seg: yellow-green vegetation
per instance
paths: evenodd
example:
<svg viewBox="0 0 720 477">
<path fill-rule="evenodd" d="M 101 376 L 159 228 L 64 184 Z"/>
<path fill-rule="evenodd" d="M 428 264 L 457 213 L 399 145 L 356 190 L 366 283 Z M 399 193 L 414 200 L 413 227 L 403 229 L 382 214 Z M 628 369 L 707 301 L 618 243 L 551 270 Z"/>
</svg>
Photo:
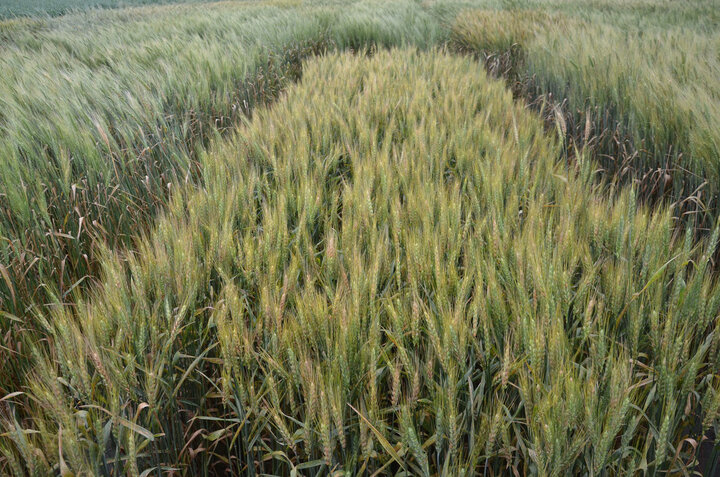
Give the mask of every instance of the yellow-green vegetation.
<svg viewBox="0 0 720 477">
<path fill-rule="evenodd" d="M 498 475 L 614 475 L 720 473 L 720 358 L 717 197 L 720 193 L 720 5 L 718 1 L 620 0 L 272 0 L 192 3 L 0 19 L 0 475 Z M 46 14 L 59 5 L 83 8 L 83 0 L 46 1 Z M 10 2 L 11 15 L 29 13 L 32 2 Z"/>
<path fill-rule="evenodd" d="M 296 2 L 274 1 L 270 2 L 231 2 L 93 11 L 56 18 L 28 18 L 0 21 L 0 158 L 0 359 L 4 365 L 0 397 L 23 389 L 32 362 L 28 355 L 35 346 L 51 346 L 35 320 L 38 310 L 61 303 L 68 306 L 88 292 L 98 273 L 98 250 L 132 248 L 132 238 L 147 230 L 172 193 L 188 183 L 201 183 L 199 156 L 214 136 L 223 135 L 251 113 L 254 106 L 274 101 L 287 84 L 300 78 L 302 59 L 329 49 L 354 49 L 409 44 L 425 47 L 446 41 L 450 23 L 462 6 L 451 2 L 420 4 L 413 1 L 300 4 Z"/>
<path fill-rule="evenodd" d="M 479 472 L 552 475 L 691 471 L 695 450 L 685 439 L 698 438 L 717 421 L 720 396 L 718 313 L 720 290 L 707 269 L 718 235 L 694 245 L 690 233 L 675 238 L 671 211 L 639 206 L 631 189 L 609 198 L 595 182 L 593 161 L 581 155 L 569 166 L 556 137 L 545 132 L 542 120 L 514 100 L 501 81 L 489 79 L 474 60 L 441 52 L 401 49 L 371 55 L 332 54 L 307 63 L 302 81 L 271 108 L 256 110 L 252 120 L 199 157 L 203 187 L 183 186 L 151 232 L 138 239 L 132 254 L 107 251 L 100 287 L 73 307 L 57 307 L 39 318 L 54 346 L 34 353 L 35 370 L 27 379 L 27 425 L 7 416 L 2 451 L 11 472 L 150 475 L 174 468 L 191 475 L 218 473 L 292 475 L 332 474 L 472 475 Z"/>
<path fill-rule="evenodd" d="M 28 19 L 0 22 L 0 208 L 0 309 L 22 319 L 33 305 L 58 299 L 63 301 L 96 274 L 95 243 L 121 247 L 151 219 L 175 186 L 196 179 L 197 153 L 215 135 L 233 125 L 257 104 L 274 100 L 287 82 L 299 78 L 301 58 L 332 48 L 362 48 L 373 45 L 417 44 L 424 47 L 442 41 L 448 30 L 440 24 L 453 18 L 455 10 L 410 2 L 370 3 L 305 7 L 232 2 L 92 12 L 54 19 Z"/>
<path fill-rule="evenodd" d="M 520 82 L 525 97 L 545 96 L 555 106 L 550 115 L 561 116 L 561 132 L 581 143 L 589 142 L 596 146 L 598 157 L 604 166 L 623 176 L 640 180 L 642 197 L 670 197 L 675 200 L 685 200 L 684 209 L 716 212 L 720 175 L 720 65 L 720 6 L 718 2 L 673 2 L 660 0 L 651 2 L 515 2 L 514 9 L 466 11 L 459 16 L 453 32 L 454 42 L 466 50 L 488 55 L 491 62 L 507 59 L 499 74 L 511 70 L 513 81 Z M 505 58 L 512 49 L 511 59 Z"/>
</svg>

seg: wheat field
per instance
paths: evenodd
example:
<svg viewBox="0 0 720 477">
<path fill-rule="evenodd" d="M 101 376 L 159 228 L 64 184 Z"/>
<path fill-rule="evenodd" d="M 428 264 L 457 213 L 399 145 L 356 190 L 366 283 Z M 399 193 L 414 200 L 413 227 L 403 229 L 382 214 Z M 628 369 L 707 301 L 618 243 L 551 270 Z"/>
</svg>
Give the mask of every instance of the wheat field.
<svg viewBox="0 0 720 477">
<path fill-rule="evenodd" d="M 331 0 L 197 3 L 83 10 L 29 13 L 11 5 L 0 24 L 0 410 L 0 475 L 159 475 L 715 475 L 720 469 L 720 291 L 716 262 L 720 225 L 715 207 L 720 156 L 720 67 L 717 2 L 619 1 Z"/>
</svg>

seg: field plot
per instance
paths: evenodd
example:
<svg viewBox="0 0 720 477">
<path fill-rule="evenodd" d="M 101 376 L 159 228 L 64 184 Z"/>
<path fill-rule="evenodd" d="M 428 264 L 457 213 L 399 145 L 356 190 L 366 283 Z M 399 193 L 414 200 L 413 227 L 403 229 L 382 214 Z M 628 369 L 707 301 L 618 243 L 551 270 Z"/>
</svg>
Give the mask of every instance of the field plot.
<svg viewBox="0 0 720 477">
<path fill-rule="evenodd" d="M 622 5 L 611 2 L 569 3 L 549 7 L 529 4 L 523 11 L 478 10 L 460 15 L 453 31 L 456 43 L 468 51 L 481 52 L 518 83 L 514 86 L 527 98 L 555 98 L 554 108 L 549 111 L 552 116 L 562 115 L 563 134 L 594 145 L 602 165 L 623 176 L 638 180 L 641 193 L 647 196 L 666 196 L 680 201 L 692 198 L 693 211 L 715 215 L 720 169 L 720 87 L 717 77 L 720 72 L 720 13 L 717 2 L 694 4 L 660 1 Z"/>
<path fill-rule="evenodd" d="M 720 469 L 720 284 L 717 277 L 720 84 L 718 2 L 403 1 L 227 2 L 122 8 L 0 21 L 0 441 L 0 475 L 573 475 L 716 474 Z"/>
</svg>

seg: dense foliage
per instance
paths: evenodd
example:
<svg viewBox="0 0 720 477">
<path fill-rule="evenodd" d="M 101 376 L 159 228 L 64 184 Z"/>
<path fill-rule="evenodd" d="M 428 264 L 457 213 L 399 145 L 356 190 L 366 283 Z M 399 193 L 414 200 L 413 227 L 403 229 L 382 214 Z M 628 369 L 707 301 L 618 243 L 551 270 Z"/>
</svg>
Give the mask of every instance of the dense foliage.
<svg viewBox="0 0 720 477">
<path fill-rule="evenodd" d="M 705 2 L 416 2 L 229 2 L 102 11 L 0 21 L 0 115 L 0 473 L 16 475 L 313 474 L 424 475 L 524 474 L 539 475 L 711 472 L 719 457 L 710 440 L 720 425 L 720 291 L 715 274 L 718 143 L 718 10 Z"/>
<path fill-rule="evenodd" d="M 453 28 L 453 42 L 466 51 L 478 53 L 517 83 L 513 85 L 525 98 L 537 101 L 540 95 L 551 118 L 558 119 L 561 135 L 595 148 L 598 161 L 614 174 L 639 181 L 641 196 L 656 199 L 664 196 L 676 201 L 683 212 L 703 213 L 716 218 L 720 178 L 720 86 L 720 74 L 720 6 L 716 3 L 699 3 L 658 1 L 621 4 L 613 2 L 569 2 L 551 6 L 529 2 L 527 9 L 502 11 L 478 10 L 462 12 Z"/>
</svg>

